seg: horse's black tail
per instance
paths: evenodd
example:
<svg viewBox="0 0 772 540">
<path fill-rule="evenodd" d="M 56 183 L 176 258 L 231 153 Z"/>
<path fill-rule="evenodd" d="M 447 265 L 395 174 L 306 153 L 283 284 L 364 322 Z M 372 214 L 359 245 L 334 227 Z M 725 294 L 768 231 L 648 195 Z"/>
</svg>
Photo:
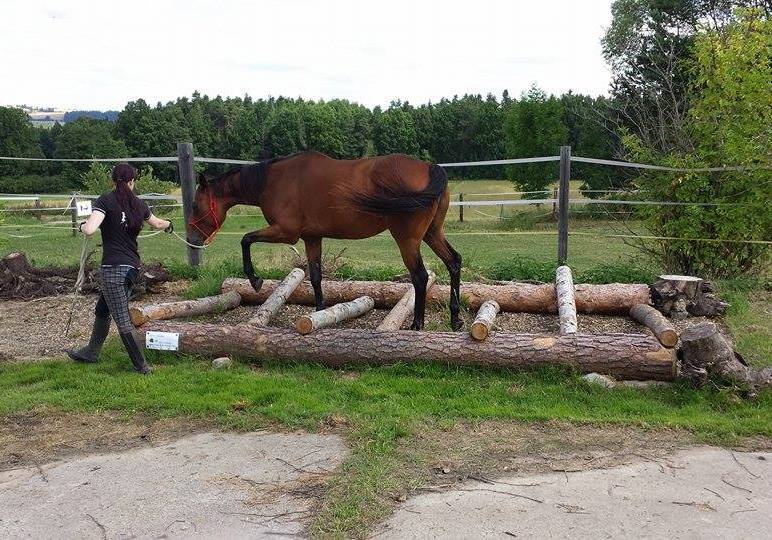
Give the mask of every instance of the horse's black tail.
<svg viewBox="0 0 772 540">
<path fill-rule="evenodd" d="M 442 195 L 447 186 L 447 176 L 443 168 L 435 164 L 431 164 L 429 168 L 429 184 L 422 190 L 417 192 L 400 189 L 399 185 L 395 186 L 380 183 L 377 194 L 352 194 L 352 200 L 361 210 L 372 213 L 389 215 L 398 214 L 408 214 L 428 208 Z"/>
</svg>

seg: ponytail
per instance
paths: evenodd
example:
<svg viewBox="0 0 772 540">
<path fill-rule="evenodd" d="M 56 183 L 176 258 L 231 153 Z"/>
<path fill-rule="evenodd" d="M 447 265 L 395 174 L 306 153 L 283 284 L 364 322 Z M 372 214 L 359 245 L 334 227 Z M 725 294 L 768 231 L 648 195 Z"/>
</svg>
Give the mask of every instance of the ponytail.
<svg viewBox="0 0 772 540">
<path fill-rule="evenodd" d="M 141 203 L 139 199 L 129 187 L 127 183 L 136 178 L 136 170 L 130 165 L 126 163 L 120 163 L 113 168 L 112 173 L 112 179 L 116 186 L 116 197 L 119 204 L 126 217 L 128 230 L 130 234 L 137 235 L 142 228 L 143 222 L 143 211 Z"/>
</svg>

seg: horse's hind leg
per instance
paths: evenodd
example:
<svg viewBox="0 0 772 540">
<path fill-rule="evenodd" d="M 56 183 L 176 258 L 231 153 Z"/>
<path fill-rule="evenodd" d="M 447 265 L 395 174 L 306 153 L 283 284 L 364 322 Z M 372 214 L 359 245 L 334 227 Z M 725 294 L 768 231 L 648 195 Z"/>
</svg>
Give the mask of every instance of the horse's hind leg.
<svg viewBox="0 0 772 540">
<path fill-rule="evenodd" d="M 321 238 L 314 238 L 312 239 L 304 239 L 309 272 L 309 276 L 314 292 L 317 312 L 325 309 L 321 284 L 322 275 L 321 270 Z"/>
<path fill-rule="evenodd" d="M 426 293 L 428 278 L 428 273 L 424 265 L 420 252 L 420 245 L 421 241 L 413 238 L 399 238 L 395 236 L 397 242 L 405 265 L 410 273 L 415 292 L 415 297 L 414 318 L 410 328 L 412 330 L 421 330 L 424 326 Z"/>
<path fill-rule="evenodd" d="M 256 275 L 254 269 L 251 256 L 251 245 L 256 242 L 279 243 L 284 243 L 294 245 L 299 238 L 290 236 L 278 226 L 274 224 L 265 228 L 245 234 L 241 241 L 243 264 L 244 272 L 255 291 L 259 291 L 263 282 L 262 278 Z"/>
<path fill-rule="evenodd" d="M 462 325 L 459 315 L 460 305 L 460 273 L 462 260 L 460 254 L 456 252 L 446 239 L 442 226 L 436 226 L 434 222 L 427 232 L 424 240 L 434 252 L 443 262 L 446 266 L 449 272 L 451 284 L 450 309 L 451 319 L 451 327 L 455 330 L 460 329 Z"/>
</svg>

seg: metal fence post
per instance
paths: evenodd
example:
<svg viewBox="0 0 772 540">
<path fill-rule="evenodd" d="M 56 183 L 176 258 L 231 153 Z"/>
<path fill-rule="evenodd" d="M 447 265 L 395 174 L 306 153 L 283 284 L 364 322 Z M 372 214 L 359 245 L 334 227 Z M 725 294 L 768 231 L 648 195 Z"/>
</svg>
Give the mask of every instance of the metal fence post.
<svg viewBox="0 0 772 540">
<path fill-rule="evenodd" d="M 462 222 L 464 221 L 464 207 L 463 202 L 464 200 L 463 193 L 459 193 L 459 221 Z"/>
<path fill-rule="evenodd" d="M 196 188 L 193 148 L 192 143 L 185 143 L 181 142 L 177 143 L 178 159 L 178 166 L 181 188 L 183 203 L 183 212 L 185 225 L 186 227 L 192 212 Z M 187 257 L 189 265 L 194 266 L 199 266 L 201 262 L 201 250 L 187 246 Z M 184 228 L 182 233 L 185 234 Z"/>
<path fill-rule="evenodd" d="M 570 172 L 571 150 L 571 146 L 560 146 L 560 172 L 559 183 L 558 206 L 558 264 L 563 265 L 566 263 L 568 254 L 568 221 L 570 182 Z"/>
</svg>

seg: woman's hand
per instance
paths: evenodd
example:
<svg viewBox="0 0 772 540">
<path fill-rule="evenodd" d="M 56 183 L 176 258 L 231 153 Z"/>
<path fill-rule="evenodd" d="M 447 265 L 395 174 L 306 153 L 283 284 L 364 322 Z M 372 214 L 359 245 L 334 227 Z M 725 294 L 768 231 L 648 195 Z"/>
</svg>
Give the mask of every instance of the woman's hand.
<svg viewBox="0 0 772 540">
<path fill-rule="evenodd" d="M 157 230 L 166 230 L 168 232 L 172 232 L 172 230 L 167 230 L 172 227 L 171 221 L 161 219 L 151 214 L 147 221 L 151 227 Z"/>
</svg>

